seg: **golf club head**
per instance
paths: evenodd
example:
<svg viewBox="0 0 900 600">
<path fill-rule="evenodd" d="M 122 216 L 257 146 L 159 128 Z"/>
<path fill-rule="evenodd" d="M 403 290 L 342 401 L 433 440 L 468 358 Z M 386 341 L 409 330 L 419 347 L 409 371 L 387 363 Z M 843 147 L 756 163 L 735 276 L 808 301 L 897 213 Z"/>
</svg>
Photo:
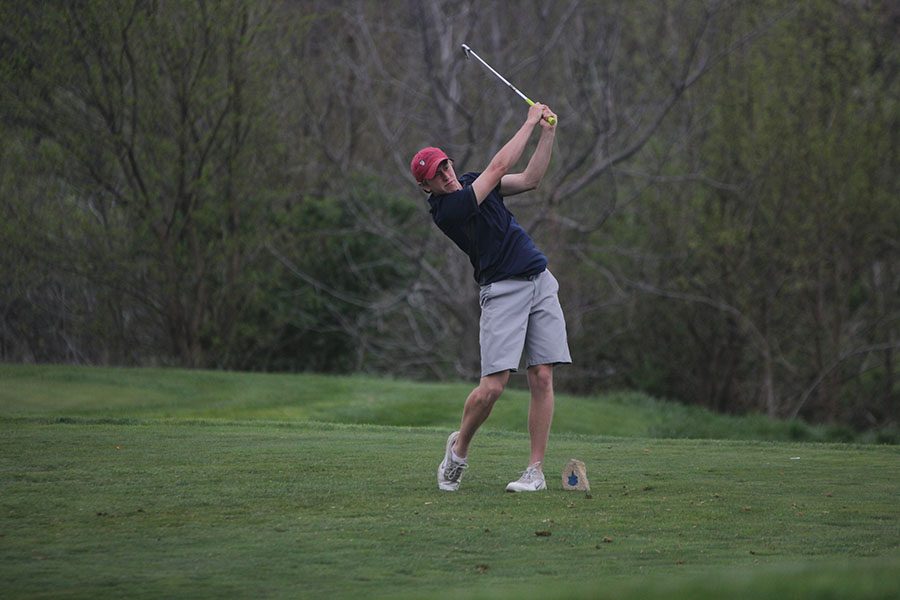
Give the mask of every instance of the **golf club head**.
<svg viewBox="0 0 900 600">
<path fill-rule="evenodd" d="M 468 59 L 471 52 L 471 49 L 466 44 L 462 44 L 461 46 L 464 51 L 466 59 Z"/>
</svg>

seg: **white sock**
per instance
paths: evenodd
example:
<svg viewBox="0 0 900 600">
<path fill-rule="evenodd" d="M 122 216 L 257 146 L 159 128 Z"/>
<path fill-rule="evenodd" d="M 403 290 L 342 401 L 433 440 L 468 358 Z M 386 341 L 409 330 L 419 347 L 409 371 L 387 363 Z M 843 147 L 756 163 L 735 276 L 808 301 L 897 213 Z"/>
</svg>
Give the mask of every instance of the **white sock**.
<svg viewBox="0 0 900 600">
<path fill-rule="evenodd" d="M 465 463 L 467 462 L 466 458 L 462 457 L 459 457 L 451 447 L 451 456 L 453 460 L 454 461 L 460 463 Z"/>
</svg>

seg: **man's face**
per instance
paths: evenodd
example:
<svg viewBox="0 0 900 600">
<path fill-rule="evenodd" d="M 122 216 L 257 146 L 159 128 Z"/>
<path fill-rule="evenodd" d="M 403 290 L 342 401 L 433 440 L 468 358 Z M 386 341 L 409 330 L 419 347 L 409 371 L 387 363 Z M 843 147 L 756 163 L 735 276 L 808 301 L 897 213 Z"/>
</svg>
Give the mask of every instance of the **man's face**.
<svg viewBox="0 0 900 600">
<path fill-rule="evenodd" d="M 447 159 L 440 163 L 434 177 L 430 179 L 426 179 L 422 184 L 423 189 L 436 195 L 442 195 L 457 191 L 463 188 L 457 179 L 451 161 Z"/>
</svg>

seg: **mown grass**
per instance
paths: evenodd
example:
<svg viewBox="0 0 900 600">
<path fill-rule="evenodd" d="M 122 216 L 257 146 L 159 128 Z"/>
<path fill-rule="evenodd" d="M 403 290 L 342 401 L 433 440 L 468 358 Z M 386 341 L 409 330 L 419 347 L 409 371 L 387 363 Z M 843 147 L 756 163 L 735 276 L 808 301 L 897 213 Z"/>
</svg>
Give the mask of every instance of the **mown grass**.
<svg viewBox="0 0 900 600">
<path fill-rule="evenodd" d="M 506 495 L 502 487 L 521 470 L 528 453 L 526 435 L 496 427 L 477 438 L 462 489 L 454 494 L 437 492 L 434 475 L 449 428 L 325 423 L 271 413 L 272 408 L 340 401 L 338 396 L 318 396 L 345 385 L 350 403 L 379 405 L 383 384 L 388 403 L 403 399 L 418 386 L 401 382 L 329 378 L 316 390 L 315 379 L 175 371 L 32 368 L 28 377 L 6 377 L 21 368 L 4 367 L 0 402 L 0 576 L 4 597 L 300 597 L 663 598 L 761 598 L 765 597 L 894 598 L 900 583 L 900 449 L 893 446 L 629 437 L 571 432 L 554 434 L 546 463 L 550 489 L 542 494 Z M 558 472 L 570 456 L 587 462 L 592 495 L 561 491 Z"/>
<path fill-rule="evenodd" d="M 861 571 L 847 574 L 855 584 L 882 594 L 898 581 L 898 482 L 885 474 L 896 470 L 898 455 L 894 448 L 557 436 L 547 462 L 559 468 L 573 455 L 588 463 L 593 497 L 562 491 L 554 480 L 548 494 L 506 495 L 502 487 L 521 467 L 526 444 L 522 435 L 498 432 L 483 435 L 460 493 L 438 493 L 432 480 L 445 432 L 423 429 L 330 425 L 152 420 L 122 424 L 5 419 L 0 450 L 3 485 L 0 572 L 11 596 L 50 595 L 154 597 L 351 596 L 507 594 L 514 598 L 524 591 L 591 597 L 596 589 L 645 591 L 640 581 L 673 578 L 688 588 L 710 575 L 766 588 L 771 572 L 815 572 L 812 565 L 848 561 Z"/>
<path fill-rule="evenodd" d="M 292 420 L 419 427 L 456 428 L 463 400 L 472 388 L 470 383 L 423 383 L 361 376 L 343 377 L 307 374 L 299 375 L 259 374 L 161 369 L 84 368 L 61 366 L 0 365 L 0 414 L 15 416 L 57 415 L 121 417 Z M 877 441 L 873 434 L 860 437 L 845 428 L 814 426 L 798 421 L 779 421 L 760 416 L 739 417 L 716 414 L 706 410 L 658 400 L 636 392 L 622 392 L 590 397 L 558 395 L 553 432 L 639 437 L 805 441 Z M 528 406 L 528 392 L 518 389 L 507 389 L 486 425 L 486 430 L 524 431 Z M 889 434 L 881 441 L 896 441 Z"/>
</svg>

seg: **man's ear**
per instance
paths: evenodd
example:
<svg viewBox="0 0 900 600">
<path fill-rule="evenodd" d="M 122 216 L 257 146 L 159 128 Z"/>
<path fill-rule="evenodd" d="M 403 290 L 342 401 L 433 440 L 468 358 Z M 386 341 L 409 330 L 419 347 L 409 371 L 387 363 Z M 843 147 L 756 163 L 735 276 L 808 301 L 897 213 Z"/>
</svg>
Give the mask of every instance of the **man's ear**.
<svg viewBox="0 0 900 600">
<path fill-rule="evenodd" d="M 431 191 L 426 185 L 424 182 L 419 182 L 418 184 L 419 188 L 425 193 L 430 195 Z"/>
</svg>

